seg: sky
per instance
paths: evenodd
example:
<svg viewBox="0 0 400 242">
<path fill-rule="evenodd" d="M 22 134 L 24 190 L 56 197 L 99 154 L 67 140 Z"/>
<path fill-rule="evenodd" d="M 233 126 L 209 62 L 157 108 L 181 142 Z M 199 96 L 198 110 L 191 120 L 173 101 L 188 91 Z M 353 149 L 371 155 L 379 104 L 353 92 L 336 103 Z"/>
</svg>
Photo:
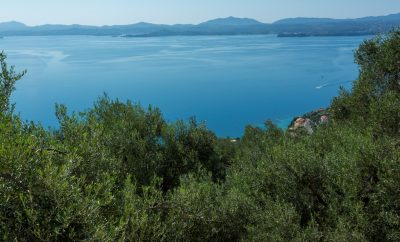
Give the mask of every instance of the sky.
<svg viewBox="0 0 400 242">
<path fill-rule="evenodd" d="M 141 22 L 162 23 L 166 24 L 187 23 L 195 24 L 215 18 L 232 16 L 253 18 L 265 23 L 269 23 L 283 18 L 294 17 L 318 17 L 341 18 L 354 18 L 368 16 L 377 16 L 395 13 L 400 13 L 400 0 L 0 0 L 0 22 L 15 20 L 29 25 L 52 24 L 76 24 L 99 25 L 127 24 Z"/>
</svg>

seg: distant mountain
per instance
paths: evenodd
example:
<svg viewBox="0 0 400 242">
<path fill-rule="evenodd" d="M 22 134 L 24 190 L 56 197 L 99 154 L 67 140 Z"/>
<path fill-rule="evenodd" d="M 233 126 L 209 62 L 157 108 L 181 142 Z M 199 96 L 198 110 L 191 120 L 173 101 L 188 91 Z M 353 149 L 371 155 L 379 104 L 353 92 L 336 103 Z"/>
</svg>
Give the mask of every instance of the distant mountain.
<svg viewBox="0 0 400 242">
<path fill-rule="evenodd" d="M 373 17 L 368 17 L 353 19 L 340 19 L 318 18 L 293 18 L 285 19 L 274 22 L 271 26 L 271 31 L 278 34 L 278 36 L 340 36 L 347 35 L 345 36 L 360 35 L 374 35 L 380 33 L 386 33 L 392 29 L 400 26 L 400 14 L 392 14 L 392 15 Z"/>
<path fill-rule="evenodd" d="M 142 29 L 142 31 L 138 31 L 137 27 L 125 32 L 129 34 L 123 35 L 126 37 L 144 37 L 167 36 L 174 36 L 178 35 L 185 36 L 208 35 L 226 35 L 249 34 L 265 34 L 269 33 L 266 28 L 267 24 L 264 24 L 256 20 L 247 18 L 241 18 L 230 17 L 226 18 L 222 18 L 216 19 L 201 23 L 197 25 L 184 24 L 178 25 L 148 25 L 146 29 Z M 142 33 L 137 34 L 139 32 Z"/>
<path fill-rule="evenodd" d="M 25 24 L 14 21 L 9 21 L 11 22 L 6 22 L 0 23 L 0 31 L 17 30 L 27 29 L 26 28 L 28 27 Z"/>
<path fill-rule="evenodd" d="M 52 35 L 102 35 L 132 37 L 143 37 L 185 35 L 231 35 L 272 34 L 276 34 L 281 37 L 329 36 L 373 35 L 379 33 L 385 33 L 394 28 L 400 26 L 400 14 L 386 15 L 388 16 L 369 17 L 354 19 L 307 18 L 293 18 L 283 19 L 270 24 L 262 23 L 256 20 L 247 18 L 238 18 L 234 17 L 220 18 L 204 22 L 197 25 L 185 24 L 170 25 L 146 23 L 143 22 L 129 25 L 96 26 L 76 25 L 54 25 L 26 26 L 25 24 L 13 21 L 12 22 L 0 23 L 0 36 L 29 36 Z"/>
<path fill-rule="evenodd" d="M 396 22 L 400 21 L 400 13 L 396 13 L 398 14 L 392 14 L 384 16 L 372 17 L 367 17 L 356 19 L 355 19 L 356 21 L 367 22 Z"/>
<path fill-rule="evenodd" d="M 241 26 L 256 25 L 260 25 L 264 24 L 254 19 L 244 18 L 229 17 L 227 18 L 220 18 L 216 19 L 201 23 L 199 26 Z"/>
<path fill-rule="evenodd" d="M 300 17 L 296 18 L 290 18 L 279 20 L 273 23 L 275 25 L 281 25 L 285 24 L 296 25 L 320 24 L 347 23 L 353 22 L 354 23 L 358 22 L 360 23 L 371 22 L 369 23 L 384 22 L 388 23 L 391 22 L 395 22 L 399 23 L 400 19 L 400 13 L 396 14 L 393 14 L 385 16 L 372 17 L 368 17 L 352 19 L 343 19 L 321 18 L 304 18 Z"/>
<path fill-rule="evenodd" d="M 319 24 L 325 24 L 336 23 L 341 21 L 343 21 L 338 19 L 322 18 L 307 18 L 300 17 L 296 18 L 290 18 L 279 20 L 273 23 L 275 25 L 300 25 Z"/>
</svg>

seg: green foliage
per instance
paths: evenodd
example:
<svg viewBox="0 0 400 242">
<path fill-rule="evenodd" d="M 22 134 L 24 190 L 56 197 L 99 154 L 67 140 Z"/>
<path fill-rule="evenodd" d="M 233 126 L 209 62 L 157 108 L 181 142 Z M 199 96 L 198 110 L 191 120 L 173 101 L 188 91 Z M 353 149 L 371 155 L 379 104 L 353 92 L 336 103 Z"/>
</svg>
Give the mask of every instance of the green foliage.
<svg viewBox="0 0 400 242">
<path fill-rule="evenodd" d="M 268 121 L 264 128 L 248 126 L 240 139 L 219 138 L 204 125 L 192 118 L 188 121 L 166 122 L 157 108 L 150 107 L 145 109 L 135 103 L 112 100 L 105 95 L 96 102 L 93 107 L 79 114 L 69 112 L 64 105 L 56 105 L 56 114 L 61 127 L 49 131 L 33 123 L 24 123 L 13 113 L 10 96 L 16 82 L 25 73 L 17 74 L 6 66 L 4 54 L 0 54 L 1 69 L 0 83 L 0 241 L 400 241 L 400 90 L 399 86 L 400 32 L 396 31 L 385 37 L 378 37 L 362 44 L 356 54 L 356 60 L 360 67 L 360 74 L 351 91 L 342 90 L 327 112 L 333 113 L 333 120 L 324 125 L 316 126 L 312 135 L 299 132 L 294 134 L 280 129 Z M 317 120 L 321 113 L 309 113 L 309 118 Z"/>
<path fill-rule="evenodd" d="M 124 187 L 121 193 L 122 197 L 117 209 L 119 210 L 119 217 L 116 217 L 117 225 L 112 228 L 111 232 L 114 236 L 115 240 L 122 241 L 161 241 L 165 239 L 165 232 L 166 228 L 164 223 L 162 223 L 161 216 L 162 216 L 163 200 L 162 192 L 157 189 L 156 183 L 151 184 L 151 186 L 142 187 L 141 196 L 138 195 L 137 189 L 137 185 L 132 183 L 130 177 L 127 177 Z"/>
<path fill-rule="evenodd" d="M 170 195 L 170 204 L 169 217 L 167 222 L 169 233 L 169 241 L 236 241 L 243 237 L 246 233 L 247 216 L 251 209 L 251 205 L 247 197 L 239 191 L 235 189 L 229 190 L 220 185 L 213 183 L 211 178 L 200 174 L 198 178 L 192 175 L 184 178 L 180 187 Z"/>
<path fill-rule="evenodd" d="M 10 97 L 15 88 L 15 83 L 25 75 L 26 71 L 24 71 L 20 73 L 16 73 L 13 66 L 12 65 L 10 69 L 5 61 L 6 59 L 6 55 L 2 52 L 0 52 L 0 66 L 1 70 L 0 75 L 0 113 L 10 112 L 12 107 L 12 105 L 10 105 Z"/>
<path fill-rule="evenodd" d="M 358 80 L 355 81 L 351 93 L 342 89 L 339 96 L 333 100 L 331 108 L 334 115 L 337 120 L 350 120 L 353 122 L 370 123 L 370 118 L 377 117 L 378 113 L 371 113 L 371 106 L 375 104 L 375 107 L 380 104 L 387 105 L 395 105 L 388 102 L 394 102 L 400 96 L 400 67 L 399 63 L 400 55 L 400 31 L 394 31 L 385 36 L 379 36 L 373 39 L 364 42 L 355 53 L 356 62 L 360 68 L 360 74 Z M 396 112 L 392 107 L 390 112 Z M 389 100 L 387 95 L 390 95 L 391 100 Z M 395 120 L 399 123 L 399 119 Z"/>
<path fill-rule="evenodd" d="M 383 134 L 388 134 L 394 136 L 400 137 L 400 92 L 391 91 L 384 94 L 378 98 L 375 102 L 371 104 L 370 108 L 371 116 L 371 122 L 373 123 L 373 127 L 376 133 Z"/>
</svg>

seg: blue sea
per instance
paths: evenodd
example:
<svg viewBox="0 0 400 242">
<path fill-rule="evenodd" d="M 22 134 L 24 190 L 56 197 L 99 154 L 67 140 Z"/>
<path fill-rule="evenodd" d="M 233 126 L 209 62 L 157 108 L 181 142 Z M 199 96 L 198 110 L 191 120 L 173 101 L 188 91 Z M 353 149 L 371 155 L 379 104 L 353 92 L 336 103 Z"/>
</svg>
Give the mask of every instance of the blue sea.
<svg viewBox="0 0 400 242">
<path fill-rule="evenodd" d="M 149 105 L 160 107 L 166 120 L 173 121 L 195 116 L 198 121 L 202 121 L 220 136 L 236 137 L 242 135 L 246 125 L 262 126 L 269 118 L 282 127 L 286 126 L 292 117 L 309 111 L 328 106 L 332 98 L 337 95 L 340 85 L 349 88 L 358 75 L 358 68 L 354 61 L 353 54 L 358 45 L 368 37 L 329 37 L 279 38 L 273 35 L 261 36 L 201 36 L 181 37 L 135 38 L 80 36 L 16 37 L 6 37 L 0 40 L 0 50 L 4 50 L 8 57 L 8 63 L 16 66 L 17 70 L 27 69 L 28 73 L 17 85 L 17 89 L 12 98 L 16 105 L 16 110 L 24 119 L 39 122 L 46 127 L 58 125 L 54 113 L 56 103 L 68 105 L 69 110 L 82 111 L 90 107 L 105 92 L 111 97 L 136 102 L 145 107 Z"/>
</svg>

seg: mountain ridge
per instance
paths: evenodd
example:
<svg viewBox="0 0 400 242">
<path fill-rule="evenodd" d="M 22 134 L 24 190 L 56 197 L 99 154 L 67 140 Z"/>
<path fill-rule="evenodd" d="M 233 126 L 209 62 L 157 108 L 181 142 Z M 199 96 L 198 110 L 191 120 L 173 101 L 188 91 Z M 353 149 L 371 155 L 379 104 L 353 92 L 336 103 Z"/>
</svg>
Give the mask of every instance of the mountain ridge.
<svg viewBox="0 0 400 242">
<path fill-rule="evenodd" d="M 262 23 L 257 20 L 250 18 L 241 18 L 230 16 L 225 18 L 220 18 L 209 20 L 205 22 L 198 24 L 198 26 L 211 25 L 220 25 L 224 26 L 229 25 L 252 25 L 265 24 L 263 23 Z"/>
<path fill-rule="evenodd" d="M 302 17 L 281 19 L 272 23 L 263 23 L 257 20 L 249 18 L 244 18 L 230 17 L 214 19 L 197 24 L 176 24 L 172 25 L 141 22 L 123 25 L 111 25 L 95 26 L 75 24 L 70 25 L 56 24 L 48 24 L 33 26 L 28 26 L 23 23 L 15 21 L 0 23 L 0 36 L 30 36 L 53 35 L 98 35 L 140 37 L 167 36 L 176 35 L 227 35 L 250 34 L 276 34 L 279 36 L 316 36 L 369 35 L 385 33 L 396 27 L 400 26 L 400 13 L 381 16 L 373 16 L 360 18 L 350 19 L 316 18 L 308 18 Z"/>
</svg>

